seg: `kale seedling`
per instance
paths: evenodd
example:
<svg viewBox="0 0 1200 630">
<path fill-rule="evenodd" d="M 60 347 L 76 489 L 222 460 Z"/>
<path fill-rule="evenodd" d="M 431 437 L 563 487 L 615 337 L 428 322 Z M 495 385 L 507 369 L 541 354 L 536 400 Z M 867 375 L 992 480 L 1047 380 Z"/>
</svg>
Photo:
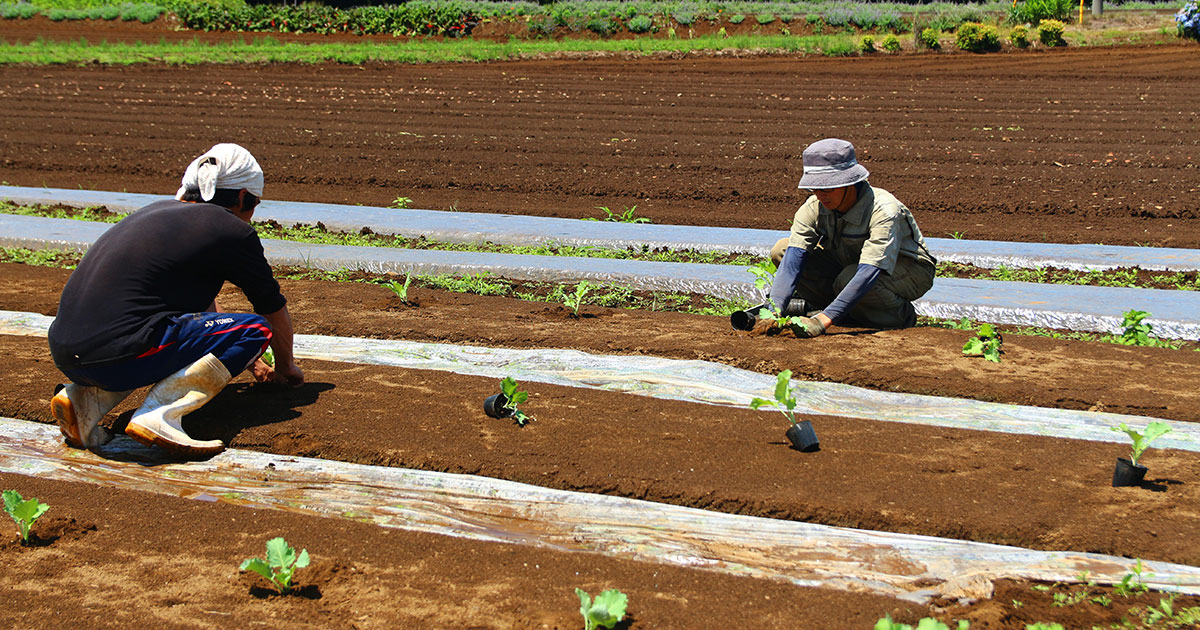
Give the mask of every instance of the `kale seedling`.
<svg viewBox="0 0 1200 630">
<path fill-rule="evenodd" d="M 777 375 L 777 382 L 774 392 L 775 401 L 754 397 L 749 405 L 755 410 L 768 405 L 776 407 L 793 425 L 797 423 L 794 411 L 797 405 L 793 390 L 790 385 L 790 380 L 793 373 L 789 370 L 784 370 Z"/>
<path fill-rule="evenodd" d="M 412 274 L 406 274 L 406 278 L 403 284 L 396 280 L 391 280 L 383 285 L 388 288 L 403 302 L 408 302 L 408 292 L 412 279 Z"/>
<path fill-rule="evenodd" d="M 1126 433 L 1133 441 L 1130 461 L 1132 465 L 1137 466 L 1140 458 L 1149 445 L 1151 441 L 1171 431 L 1171 428 L 1165 422 L 1159 421 L 1150 422 L 1146 427 L 1144 434 L 1140 433 L 1123 423 L 1116 427 L 1111 427 L 1111 430 Z"/>
<path fill-rule="evenodd" d="M 612 628 L 624 618 L 627 605 L 627 596 L 619 590 L 613 589 L 602 592 L 596 597 L 594 602 L 589 594 L 581 589 L 576 588 L 575 593 L 579 596 L 581 605 L 580 611 L 583 616 L 585 624 L 584 630 L 594 630 L 598 628 Z"/>
<path fill-rule="evenodd" d="M 883 618 L 878 620 L 874 627 L 874 630 L 950 630 L 949 626 L 933 618 L 924 618 L 918 621 L 917 627 L 893 621 L 889 614 Z M 956 626 L 956 630 L 969 630 L 970 624 L 968 620 L 960 620 Z"/>
<path fill-rule="evenodd" d="M 755 276 L 754 285 L 764 297 L 766 293 L 773 284 L 775 274 L 777 270 L 776 265 L 769 259 L 765 259 L 747 268 L 748 272 Z"/>
<path fill-rule="evenodd" d="M 530 421 L 534 421 L 533 417 L 526 414 L 518 408 L 518 405 L 525 402 L 528 398 L 528 393 L 519 389 L 517 381 L 511 377 L 505 377 L 501 382 L 501 391 L 507 401 L 505 407 L 512 410 L 511 415 L 519 426 L 524 426 Z"/>
<path fill-rule="evenodd" d="M 964 346 L 962 352 L 964 356 L 982 356 L 990 362 L 999 363 L 1002 343 L 1002 337 L 991 324 L 983 323 L 980 327 L 977 337 L 969 339 Z"/>
<path fill-rule="evenodd" d="M 1147 576 L 1142 560 L 1138 559 L 1135 563 L 1130 572 L 1124 575 L 1119 583 L 1113 585 L 1114 592 L 1120 596 L 1128 598 L 1140 593 L 1144 593 L 1150 590 L 1143 577 Z"/>
<path fill-rule="evenodd" d="M 309 558 L 307 551 L 303 550 L 297 555 L 295 549 L 288 545 L 282 536 L 267 541 L 266 546 L 267 552 L 265 560 L 261 558 L 251 558 L 244 560 L 240 567 L 241 571 L 250 570 L 261 575 L 275 585 L 280 593 L 286 593 L 290 590 L 292 580 L 295 570 L 308 566 Z"/>
<path fill-rule="evenodd" d="M 15 490 L 4 490 L 3 495 L 4 510 L 14 519 L 18 526 L 22 542 L 27 544 L 33 523 L 49 509 L 49 505 L 41 503 L 35 498 L 25 499 Z"/>
<path fill-rule="evenodd" d="M 1124 319 L 1122 323 L 1123 331 L 1121 336 L 1118 340 L 1122 345 L 1139 346 L 1153 346 L 1158 345 L 1155 339 L 1150 336 L 1153 329 L 1152 325 L 1144 321 L 1151 313 L 1134 309 L 1124 313 Z"/>
<path fill-rule="evenodd" d="M 579 309 L 583 302 L 585 296 L 591 288 L 586 280 L 581 280 L 576 286 L 574 294 L 565 295 L 564 302 L 567 307 L 572 310 L 573 317 L 579 318 Z"/>
<path fill-rule="evenodd" d="M 275 359 L 273 351 L 271 348 L 267 348 L 261 356 L 260 358 L 268 367 L 274 368 L 275 363 Z"/>
</svg>

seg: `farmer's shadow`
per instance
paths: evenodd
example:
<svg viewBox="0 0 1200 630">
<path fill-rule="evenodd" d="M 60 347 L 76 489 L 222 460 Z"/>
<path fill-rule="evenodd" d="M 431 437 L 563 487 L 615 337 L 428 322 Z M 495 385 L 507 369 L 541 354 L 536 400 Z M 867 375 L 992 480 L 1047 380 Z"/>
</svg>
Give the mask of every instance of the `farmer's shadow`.
<svg viewBox="0 0 1200 630">
<path fill-rule="evenodd" d="M 229 445 L 243 429 L 293 420 L 302 414 L 302 409 L 315 403 L 323 392 L 333 389 L 334 384 L 321 382 L 307 382 L 299 387 L 293 388 L 275 384 L 236 382 L 226 385 L 222 392 L 201 408 L 185 416 L 182 424 L 184 431 L 197 440 L 219 439 Z M 133 409 L 121 414 L 114 423 L 113 429 L 121 434 L 131 418 Z"/>
</svg>

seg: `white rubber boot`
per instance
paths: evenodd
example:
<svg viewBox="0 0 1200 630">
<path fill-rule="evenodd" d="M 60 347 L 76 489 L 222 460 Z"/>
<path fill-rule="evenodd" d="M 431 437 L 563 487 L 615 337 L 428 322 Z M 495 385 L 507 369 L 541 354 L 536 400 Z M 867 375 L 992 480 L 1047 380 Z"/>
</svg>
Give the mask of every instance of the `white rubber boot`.
<svg viewBox="0 0 1200 630">
<path fill-rule="evenodd" d="M 51 414 L 55 419 L 67 444 L 77 448 L 95 449 L 108 443 L 112 438 L 112 432 L 99 424 L 106 414 L 129 395 L 132 391 L 112 392 L 89 386 L 85 386 L 72 383 L 59 388 L 51 400 Z"/>
<path fill-rule="evenodd" d="M 232 378 L 227 369 L 211 352 L 188 366 L 165 378 L 150 389 L 142 406 L 137 409 L 125 430 L 126 434 L 141 443 L 162 448 L 177 456 L 186 457 L 205 457 L 218 453 L 225 448 L 221 440 L 198 441 L 191 438 L 182 428 L 183 416 L 201 407 L 215 397 Z"/>
</svg>

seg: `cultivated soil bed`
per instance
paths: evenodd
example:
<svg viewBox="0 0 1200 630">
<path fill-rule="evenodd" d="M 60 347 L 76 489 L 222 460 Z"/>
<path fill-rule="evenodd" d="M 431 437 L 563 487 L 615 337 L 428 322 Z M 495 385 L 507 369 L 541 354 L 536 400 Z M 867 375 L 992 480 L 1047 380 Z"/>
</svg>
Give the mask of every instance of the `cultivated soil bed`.
<svg viewBox="0 0 1200 630">
<path fill-rule="evenodd" d="M 855 142 L 875 184 L 890 190 L 912 208 L 926 236 L 964 235 L 973 239 L 1200 247 L 1196 160 L 1199 155 L 1195 87 L 1200 81 L 1200 46 L 1180 44 L 1046 50 L 984 55 L 936 54 L 834 58 L 800 56 L 552 59 L 492 63 L 405 65 L 201 65 L 183 69 L 158 65 L 0 68 L 0 180 L 9 184 L 170 194 L 188 162 L 215 142 L 238 141 L 255 153 L 267 173 L 266 196 L 275 199 L 388 206 L 398 197 L 409 197 L 411 207 L 583 218 L 632 207 L 656 223 L 785 229 L 802 198 L 796 189 L 804 146 L 820 137 L 839 136 Z"/>
</svg>

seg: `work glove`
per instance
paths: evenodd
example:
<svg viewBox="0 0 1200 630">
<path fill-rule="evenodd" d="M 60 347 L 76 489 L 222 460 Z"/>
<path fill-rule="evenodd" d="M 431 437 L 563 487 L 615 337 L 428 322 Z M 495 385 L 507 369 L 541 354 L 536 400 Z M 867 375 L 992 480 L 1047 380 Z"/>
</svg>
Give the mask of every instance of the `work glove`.
<svg viewBox="0 0 1200 630">
<path fill-rule="evenodd" d="M 792 322 L 800 336 L 807 338 L 822 336 L 826 330 L 825 326 L 815 317 L 802 316 L 793 318 Z"/>
</svg>

